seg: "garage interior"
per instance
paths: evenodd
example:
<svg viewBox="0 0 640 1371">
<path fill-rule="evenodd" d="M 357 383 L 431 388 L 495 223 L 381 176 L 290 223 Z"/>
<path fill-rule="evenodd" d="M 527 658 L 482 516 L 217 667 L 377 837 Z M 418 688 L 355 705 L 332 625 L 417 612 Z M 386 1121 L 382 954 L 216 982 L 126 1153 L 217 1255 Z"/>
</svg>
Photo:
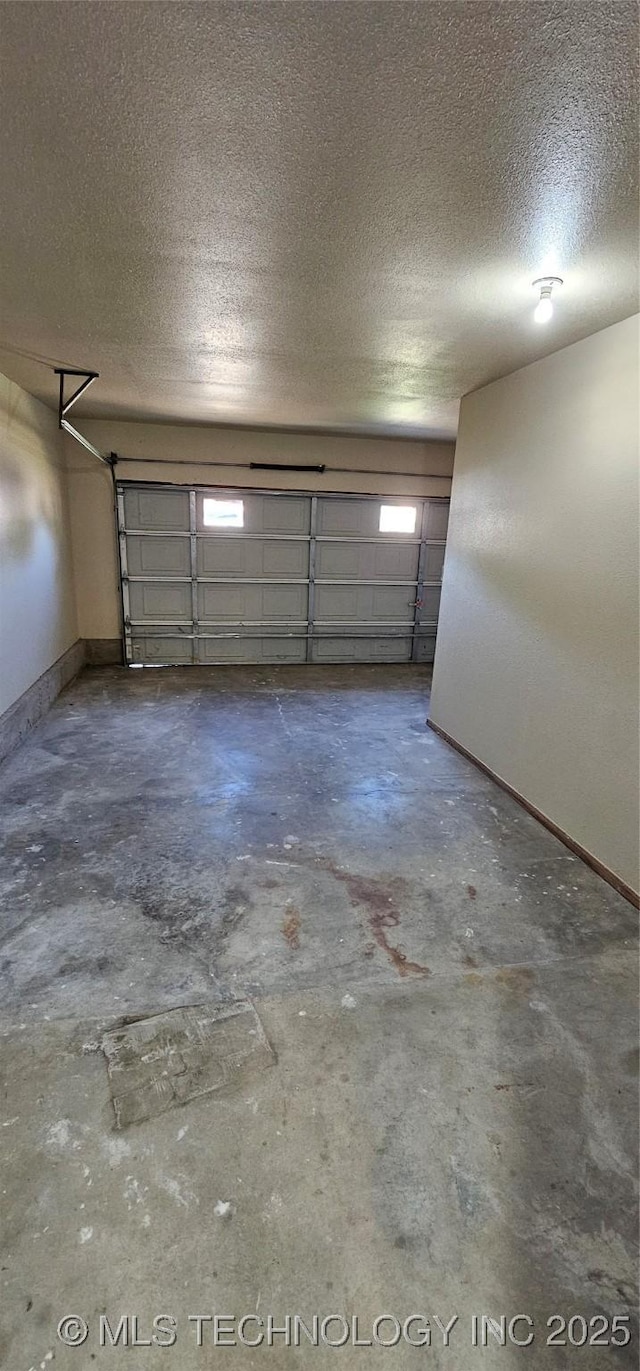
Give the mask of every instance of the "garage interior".
<svg viewBox="0 0 640 1371">
<path fill-rule="evenodd" d="M 637 1366 L 638 806 L 638 9 L 624 0 L 244 3 L 6 3 L 0 7 L 0 593 L 2 1367 L 111 1365 L 117 1346 L 137 1368 L 214 1366 L 226 1346 L 233 1366 L 432 1365 L 603 1369 Z"/>
</svg>

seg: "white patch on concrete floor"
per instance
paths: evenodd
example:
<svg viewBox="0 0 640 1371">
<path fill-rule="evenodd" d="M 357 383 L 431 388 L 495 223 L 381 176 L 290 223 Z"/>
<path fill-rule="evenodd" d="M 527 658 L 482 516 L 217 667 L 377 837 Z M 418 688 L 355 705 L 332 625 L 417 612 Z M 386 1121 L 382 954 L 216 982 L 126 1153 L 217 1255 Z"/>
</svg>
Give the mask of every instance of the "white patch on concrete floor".
<svg viewBox="0 0 640 1371">
<path fill-rule="evenodd" d="M 90 1241 L 93 1236 L 93 1227 L 82 1227 L 79 1232 L 79 1243 L 83 1245 Z"/>
<path fill-rule="evenodd" d="M 128 1203 L 128 1209 L 131 1210 L 134 1205 L 143 1204 L 148 1187 L 142 1186 L 134 1176 L 130 1175 L 126 1179 L 124 1190 L 124 1196 Z"/>
<path fill-rule="evenodd" d="M 76 1151 L 80 1146 L 80 1142 L 72 1139 L 72 1125 L 68 1117 L 57 1121 L 51 1125 L 47 1131 L 46 1138 L 47 1145 L 63 1151 L 70 1147 Z"/>
<path fill-rule="evenodd" d="M 15 1116 L 2 1122 L 2 1127 L 5 1128 L 11 1127 L 19 1121 L 19 1116 Z"/>
<path fill-rule="evenodd" d="M 348 1009 L 354 1009 L 357 1005 L 357 1001 L 350 993 L 346 993 L 341 1000 L 341 1007 Z"/>
<path fill-rule="evenodd" d="M 186 1135 L 188 1131 L 188 1125 L 185 1125 L 178 1130 L 177 1137 L 177 1141 L 181 1141 Z"/>
<path fill-rule="evenodd" d="M 71 1136 L 71 1124 L 69 1119 L 60 1119 L 50 1126 L 47 1132 L 47 1142 L 58 1147 L 63 1148 L 69 1144 Z"/>
<path fill-rule="evenodd" d="M 270 1220 L 280 1214 L 284 1207 L 284 1202 L 282 1197 L 278 1192 L 274 1192 L 270 1197 L 262 1213 L 262 1217 L 266 1220 Z"/>
<path fill-rule="evenodd" d="M 160 1187 L 168 1194 L 181 1206 L 188 1209 L 192 1203 L 198 1206 L 199 1200 L 194 1193 L 185 1182 L 185 1178 L 182 1176 L 180 1181 L 171 1177 L 160 1176 L 159 1181 Z"/>
<path fill-rule="evenodd" d="M 102 1149 L 106 1156 L 111 1169 L 117 1168 L 125 1158 L 129 1157 L 131 1153 L 131 1147 L 125 1140 L 119 1137 L 110 1137 L 102 1141 Z"/>
<path fill-rule="evenodd" d="M 230 1218 L 232 1213 L 232 1201 L 226 1201 L 218 1200 L 214 1207 L 214 1214 L 219 1217 L 224 1218 Z"/>
</svg>

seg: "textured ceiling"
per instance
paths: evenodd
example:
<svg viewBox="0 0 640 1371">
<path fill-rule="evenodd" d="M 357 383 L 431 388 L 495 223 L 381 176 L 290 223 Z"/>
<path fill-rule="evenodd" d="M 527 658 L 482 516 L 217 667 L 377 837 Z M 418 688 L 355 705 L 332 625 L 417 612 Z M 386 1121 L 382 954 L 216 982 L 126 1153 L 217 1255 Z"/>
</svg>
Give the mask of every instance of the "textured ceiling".
<svg viewBox="0 0 640 1371">
<path fill-rule="evenodd" d="M 196 3 L 79 3 L 0 3 L 1 98 L 0 103 L 0 369 L 50 403 L 56 392 L 44 363 L 86 366 L 102 374 L 75 413 L 88 415 L 322 428 L 441 436 L 454 434 L 460 395 L 637 310 L 637 10 L 625 0 L 462 2 Z M 546 269 L 566 278 L 554 320 L 546 329 L 532 323 L 531 279 Z"/>
</svg>

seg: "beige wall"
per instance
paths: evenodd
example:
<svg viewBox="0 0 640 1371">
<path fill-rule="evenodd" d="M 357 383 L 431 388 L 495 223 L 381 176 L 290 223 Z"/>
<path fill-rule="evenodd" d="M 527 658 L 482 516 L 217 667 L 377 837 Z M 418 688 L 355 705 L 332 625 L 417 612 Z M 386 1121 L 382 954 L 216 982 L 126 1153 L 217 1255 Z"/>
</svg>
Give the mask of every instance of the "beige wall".
<svg viewBox="0 0 640 1371">
<path fill-rule="evenodd" d="M 607 329 L 465 397 L 462 403 L 430 718 L 632 887 L 638 886 L 638 321 L 636 317 Z"/>
<path fill-rule="evenodd" d="M 0 714 L 4 711 L 73 644 L 78 636 L 72 577 L 67 500 L 67 479 L 56 415 L 0 374 Z"/>
<path fill-rule="evenodd" d="M 251 487 L 364 492 L 416 496 L 425 494 L 449 495 L 454 451 L 453 444 L 352 437 L 342 437 L 109 421 L 77 421 L 77 426 L 101 450 L 146 461 L 119 462 L 115 473 L 122 479 Z M 116 538 L 114 532 L 113 497 L 110 473 L 71 439 L 65 439 L 70 480 L 73 547 L 80 634 L 87 638 L 112 638 L 120 635 Z M 252 461 L 322 464 L 335 469 L 322 474 L 253 472 L 233 463 Z"/>
</svg>

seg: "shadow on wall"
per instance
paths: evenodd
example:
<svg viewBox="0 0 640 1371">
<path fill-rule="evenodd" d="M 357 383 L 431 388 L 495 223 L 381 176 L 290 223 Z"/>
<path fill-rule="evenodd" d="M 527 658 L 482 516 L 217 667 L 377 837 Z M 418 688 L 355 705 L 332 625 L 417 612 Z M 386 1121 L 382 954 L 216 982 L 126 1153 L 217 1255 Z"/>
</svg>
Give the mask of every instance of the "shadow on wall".
<svg viewBox="0 0 640 1371">
<path fill-rule="evenodd" d="M 59 532 L 63 517 L 61 496 L 55 472 L 39 454 L 33 454 L 34 462 L 29 465 L 11 452 L 4 456 L 0 477 L 0 489 L 2 497 L 0 504 L 0 537 L 4 551 L 5 558 L 16 561 L 26 560 L 32 552 L 37 531 L 42 524 L 47 524 L 55 534 Z"/>
</svg>

